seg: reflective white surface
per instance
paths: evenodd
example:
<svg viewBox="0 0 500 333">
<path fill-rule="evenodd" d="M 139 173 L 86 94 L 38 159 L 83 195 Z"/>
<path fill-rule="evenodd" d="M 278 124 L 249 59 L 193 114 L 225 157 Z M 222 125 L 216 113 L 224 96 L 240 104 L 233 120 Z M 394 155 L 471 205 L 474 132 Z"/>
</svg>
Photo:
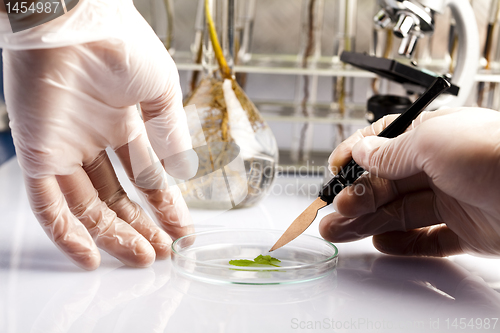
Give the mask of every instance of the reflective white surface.
<svg viewBox="0 0 500 333">
<path fill-rule="evenodd" d="M 129 269 L 103 252 L 101 268 L 88 273 L 73 265 L 47 238 L 30 211 L 17 161 L 13 159 L 0 167 L 0 332 L 231 332 L 500 332 L 500 323 L 493 318 L 500 318 L 500 260 L 476 258 L 465 255 L 448 259 L 402 258 L 383 255 L 374 250 L 369 239 L 348 244 L 339 244 L 339 262 L 337 270 L 327 277 L 313 282 L 284 286 L 249 286 L 209 284 L 188 279 L 173 271 L 170 260 L 159 261 L 147 269 Z M 221 227 L 233 227 L 284 229 L 313 200 L 306 193 L 316 193 L 321 180 L 317 178 L 280 178 L 273 189 L 273 193 L 256 207 L 219 213 L 192 211 L 198 231 Z M 306 233 L 318 235 L 317 220 Z M 124 186 L 133 199 L 138 197 L 124 180 Z M 320 218 L 333 210 L 330 206 L 320 211 Z"/>
</svg>

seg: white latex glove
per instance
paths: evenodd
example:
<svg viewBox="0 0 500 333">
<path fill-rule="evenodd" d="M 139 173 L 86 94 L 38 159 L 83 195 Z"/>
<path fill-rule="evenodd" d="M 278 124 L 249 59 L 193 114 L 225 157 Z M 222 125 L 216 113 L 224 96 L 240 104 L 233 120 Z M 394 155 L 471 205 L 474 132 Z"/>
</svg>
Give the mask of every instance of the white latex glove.
<svg viewBox="0 0 500 333">
<path fill-rule="evenodd" d="M 13 33 L 4 3 L 0 1 L 0 47 L 4 49 L 14 49 L 18 50 L 52 48 L 79 44 L 116 37 L 120 38 L 136 31 L 130 24 L 134 23 L 136 15 L 132 0 L 78 0 L 78 4 L 67 13 L 52 20 L 29 29 Z M 36 13 L 33 9 L 16 18 L 28 21 L 30 16 L 35 16 L 31 21 L 36 24 Z M 66 0 L 64 4 L 73 6 L 76 0 Z M 55 11 L 55 4 L 51 3 L 49 9 Z M 19 3 L 19 9 L 23 4 Z M 57 6 L 61 9 L 61 3 Z"/>
<path fill-rule="evenodd" d="M 168 157 L 191 149 L 191 142 L 182 103 L 182 96 L 176 66 L 160 41 L 149 26 L 135 9 L 131 1 L 123 1 L 115 21 L 124 23 L 114 29 L 120 32 L 112 38 L 101 39 L 107 32 L 99 36 L 96 41 L 56 48 L 25 50 L 4 50 L 5 94 L 18 160 L 24 174 L 27 191 L 33 211 L 46 233 L 63 252 L 78 265 L 86 269 L 95 269 L 100 263 L 99 247 L 128 265 L 142 267 L 150 265 L 156 258 L 166 258 L 170 252 L 171 237 L 177 238 L 191 231 L 191 221 L 187 207 L 177 186 L 169 188 L 164 180 L 164 170 L 158 162 L 152 165 L 151 160 L 162 159 L 168 171 L 178 177 L 188 178 L 196 173 L 196 165 L 189 164 L 190 158 Z M 148 201 L 161 228 L 157 226 L 136 203 L 130 201 L 120 185 L 105 150 L 108 146 L 115 150 L 131 180 Z M 89 15 L 88 26 L 96 26 L 92 20 L 100 15 Z M 145 125 L 136 108 L 136 103 L 140 103 Z M 133 166 L 142 165 L 140 171 Z"/>
<path fill-rule="evenodd" d="M 320 231 L 323 237 L 334 242 L 352 241 L 373 235 L 373 243 L 378 250 L 390 254 L 436 256 L 446 256 L 465 252 L 485 256 L 500 256 L 500 112 L 477 108 L 464 108 L 422 113 L 405 133 L 393 139 L 374 137 L 398 116 L 387 116 L 369 127 L 357 132 L 340 145 L 331 155 L 329 160 L 331 171 L 339 170 L 351 157 L 371 174 L 364 175 L 352 186 L 342 191 L 332 203 L 338 212 L 326 216 L 321 222 Z"/>
</svg>

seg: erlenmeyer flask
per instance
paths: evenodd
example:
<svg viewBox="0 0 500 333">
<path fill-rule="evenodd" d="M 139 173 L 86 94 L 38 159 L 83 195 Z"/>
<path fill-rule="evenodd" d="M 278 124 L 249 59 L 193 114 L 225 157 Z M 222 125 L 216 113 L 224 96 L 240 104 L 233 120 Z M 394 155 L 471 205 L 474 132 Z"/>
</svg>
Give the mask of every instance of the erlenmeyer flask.
<svg viewBox="0 0 500 333">
<path fill-rule="evenodd" d="M 180 186 L 189 207 L 208 209 L 227 209 L 254 205 L 264 197 L 273 183 L 278 156 L 278 151 L 275 137 L 255 106 L 235 80 L 229 67 L 219 73 L 215 71 L 214 50 L 208 38 L 209 32 L 206 24 L 203 52 L 203 77 L 185 102 L 187 116 L 194 147 L 200 157 L 199 176 Z M 233 53 L 230 46 L 232 34 L 227 32 L 233 28 L 234 12 L 233 0 L 223 0 L 216 4 L 223 5 L 224 10 L 221 21 L 227 20 L 226 29 L 222 29 L 224 55 L 230 65 Z M 216 1 L 211 3 L 211 14 L 215 13 Z M 237 158 L 233 156 L 239 151 Z M 218 17 L 214 17 L 216 22 Z"/>
</svg>

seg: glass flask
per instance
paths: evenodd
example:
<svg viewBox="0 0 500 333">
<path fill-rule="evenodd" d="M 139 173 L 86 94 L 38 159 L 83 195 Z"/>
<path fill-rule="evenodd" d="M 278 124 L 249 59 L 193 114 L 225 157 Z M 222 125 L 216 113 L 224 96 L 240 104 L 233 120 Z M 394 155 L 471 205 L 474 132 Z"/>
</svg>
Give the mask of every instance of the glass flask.
<svg viewBox="0 0 500 333">
<path fill-rule="evenodd" d="M 198 153 L 199 167 L 197 176 L 180 186 L 187 204 L 190 208 L 213 209 L 228 209 L 254 205 L 264 197 L 272 185 L 278 160 L 278 151 L 275 137 L 257 109 L 236 81 L 231 69 L 217 71 L 215 64 L 216 52 L 209 39 L 208 23 L 205 26 L 202 64 L 204 69 L 202 78 L 184 102 L 194 150 Z M 233 53 L 232 33 L 234 18 L 234 0 L 209 1 L 212 16 L 222 29 L 222 41 L 225 59 L 231 66 Z M 217 12 L 215 5 L 222 5 L 223 11 Z M 218 18 L 217 13 L 222 13 Z"/>
</svg>

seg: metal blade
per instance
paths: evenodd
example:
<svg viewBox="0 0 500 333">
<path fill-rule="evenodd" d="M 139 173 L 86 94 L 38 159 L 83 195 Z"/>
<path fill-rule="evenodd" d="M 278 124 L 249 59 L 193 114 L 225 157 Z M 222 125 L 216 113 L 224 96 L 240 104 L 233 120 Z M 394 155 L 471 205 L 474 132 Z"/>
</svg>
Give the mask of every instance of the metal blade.
<svg viewBox="0 0 500 333">
<path fill-rule="evenodd" d="M 297 237 L 305 231 L 312 223 L 316 217 L 318 210 L 326 206 L 328 204 L 320 198 L 317 198 L 314 202 L 299 215 L 292 223 L 284 233 L 269 251 L 269 253 L 285 245 Z"/>
</svg>

